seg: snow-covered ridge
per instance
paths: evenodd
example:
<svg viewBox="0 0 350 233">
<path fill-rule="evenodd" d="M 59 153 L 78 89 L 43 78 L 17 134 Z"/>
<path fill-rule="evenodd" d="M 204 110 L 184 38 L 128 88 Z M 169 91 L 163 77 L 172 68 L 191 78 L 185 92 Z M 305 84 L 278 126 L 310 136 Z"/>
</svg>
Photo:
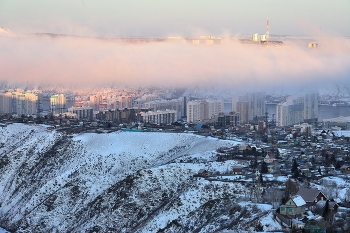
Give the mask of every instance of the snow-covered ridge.
<svg viewBox="0 0 350 233">
<path fill-rule="evenodd" d="M 0 226 L 11 231 L 40 229 L 41 232 L 82 232 L 95 230 L 102 232 L 138 232 L 157 232 L 160 228 L 169 233 L 174 229 L 172 222 L 177 221 L 190 225 L 198 224 L 183 216 L 192 214 L 194 218 L 199 218 L 203 211 L 210 211 L 218 206 L 227 212 L 247 189 L 242 184 L 234 183 L 213 182 L 193 177 L 201 168 L 211 171 L 225 171 L 236 165 L 235 161 L 200 163 L 185 163 L 178 162 L 190 157 L 210 160 L 215 154 L 216 148 L 236 145 L 234 141 L 226 141 L 189 134 L 142 132 L 119 132 L 102 134 L 86 133 L 78 135 L 67 135 L 63 133 L 49 130 L 43 126 L 32 126 L 21 124 L 13 124 L 0 129 Z M 214 223 L 207 229 L 216 229 L 220 226 Z M 216 215 L 222 214 L 220 209 L 214 211 Z M 222 219 L 231 219 L 226 214 Z M 198 226 L 205 223 L 200 221 Z"/>
</svg>

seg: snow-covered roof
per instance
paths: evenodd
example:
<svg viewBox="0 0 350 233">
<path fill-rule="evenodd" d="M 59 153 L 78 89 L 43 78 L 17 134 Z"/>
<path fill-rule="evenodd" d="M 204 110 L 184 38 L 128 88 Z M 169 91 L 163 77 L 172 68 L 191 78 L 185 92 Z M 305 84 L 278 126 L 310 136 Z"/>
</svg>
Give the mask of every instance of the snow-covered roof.
<svg viewBox="0 0 350 233">
<path fill-rule="evenodd" d="M 340 123 L 342 122 L 347 123 L 345 122 L 350 122 L 350 116 L 345 116 L 347 117 L 341 116 L 340 117 L 327 119 L 323 119 L 323 122 L 328 122 L 326 121 L 332 122 L 336 122 Z"/>
<path fill-rule="evenodd" d="M 296 206 L 300 207 L 301 206 L 306 205 L 306 204 L 305 200 L 300 196 L 298 195 L 292 198 L 293 202 L 297 205 Z"/>
<path fill-rule="evenodd" d="M 333 136 L 339 137 L 343 136 L 346 137 L 350 137 L 350 131 L 348 130 L 346 131 L 335 131 L 331 132 L 335 135 Z"/>
</svg>

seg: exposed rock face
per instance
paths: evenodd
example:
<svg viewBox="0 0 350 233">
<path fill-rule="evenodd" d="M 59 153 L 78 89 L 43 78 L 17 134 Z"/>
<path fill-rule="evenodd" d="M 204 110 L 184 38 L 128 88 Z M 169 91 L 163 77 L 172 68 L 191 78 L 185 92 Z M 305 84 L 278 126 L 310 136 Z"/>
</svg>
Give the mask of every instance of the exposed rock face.
<svg viewBox="0 0 350 233">
<path fill-rule="evenodd" d="M 221 229 L 234 228 L 242 214 L 251 213 L 251 208 L 241 207 L 237 202 L 246 189 L 241 183 L 235 183 L 208 181 L 203 178 L 193 177 L 200 169 L 209 169 L 222 166 L 231 167 L 226 163 L 180 163 L 175 161 L 199 154 L 208 160 L 214 153 L 210 152 L 220 147 L 232 145 L 232 142 L 200 137 L 189 134 L 143 133 L 126 132 L 105 134 L 96 134 L 68 135 L 54 131 L 49 131 L 41 126 L 30 126 L 14 124 L 0 129 L 0 226 L 12 232 L 210 232 Z"/>
</svg>

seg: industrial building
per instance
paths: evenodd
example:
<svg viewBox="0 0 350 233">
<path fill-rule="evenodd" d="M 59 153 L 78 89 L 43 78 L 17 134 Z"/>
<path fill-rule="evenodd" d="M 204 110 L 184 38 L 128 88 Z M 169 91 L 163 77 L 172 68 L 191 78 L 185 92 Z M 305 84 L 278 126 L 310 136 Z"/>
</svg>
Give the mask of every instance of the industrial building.
<svg viewBox="0 0 350 233">
<path fill-rule="evenodd" d="M 334 128 L 339 128 L 343 130 L 350 130 L 350 116 L 344 117 L 342 116 L 340 117 L 328 119 L 323 119 L 324 127 L 329 129 Z"/>
</svg>

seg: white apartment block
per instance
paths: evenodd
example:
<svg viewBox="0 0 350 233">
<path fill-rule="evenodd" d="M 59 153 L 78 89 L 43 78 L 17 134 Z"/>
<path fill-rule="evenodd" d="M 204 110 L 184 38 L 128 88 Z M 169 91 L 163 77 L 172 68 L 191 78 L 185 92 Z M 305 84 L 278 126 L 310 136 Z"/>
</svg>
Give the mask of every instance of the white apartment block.
<svg viewBox="0 0 350 233">
<path fill-rule="evenodd" d="M 242 124 L 248 123 L 248 121 L 258 120 L 260 117 L 260 119 L 265 116 L 266 110 L 266 103 L 265 105 L 266 98 L 266 94 L 263 92 L 256 92 L 254 93 L 250 93 L 246 95 L 242 96 L 234 96 L 232 99 L 232 111 L 234 111 L 240 114 L 241 125 Z"/>
<path fill-rule="evenodd" d="M 255 93 L 249 93 L 248 96 L 248 121 L 254 120 L 254 119 L 265 116 L 266 111 L 266 107 L 265 103 L 266 99 L 266 94 L 262 92 L 257 92 Z"/>
<path fill-rule="evenodd" d="M 298 124 L 308 120 L 316 120 L 318 117 L 318 96 L 317 92 L 312 94 L 307 94 L 303 96 L 293 97 L 289 97 L 286 102 L 277 104 L 276 109 L 276 125 L 281 127 L 284 126 L 288 126 Z"/>
<path fill-rule="evenodd" d="M 209 101 L 206 101 L 207 105 L 208 113 L 207 111 L 207 116 L 206 116 L 208 120 L 210 120 L 214 118 L 214 116 L 218 114 L 223 112 L 224 105 L 222 101 L 211 100 L 207 100 Z"/>
<path fill-rule="evenodd" d="M 180 119 L 183 113 L 183 109 L 182 105 L 183 105 L 181 101 L 176 99 L 172 99 L 174 100 L 164 100 L 147 102 L 144 104 L 144 108 L 150 109 L 151 111 L 155 111 L 162 110 L 160 111 L 169 110 L 174 110 L 176 114 L 176 116 L 175 114 L 176 119 Z"/>
<path fill-rule="evenodd" d="M 23 114 L 26 115 L 30 115 L 37 114 L 39 111 L 41 107 L 42 97 L 42 93 L 39 91 L 25 91 L 20 89 L 16 89 L 14 90 L 9 90 L 0 94 L 0 113 L 4 113 L 21 115 Z"/>
<path fill-rule="evenodd" d="M 66 112 L 66 98 L 64 94 L 57 94 L 50 97 L 50 107 L 52 114 L 61 114 L 65 112 Z"/>
<path fill-rule="evenodd" d="M 223 103 L 222 101 L 210 100 L 207 101 L 203 100 L 195 100 L 193 101 L 189 101 L 187 104 L 187 122 L 192 123 L 200 123 L 213 119 L 215 115 L 220 113 L 223 112 Z"/>
<path fill-rule="evenodd" d="M 176 115 L 176 111 L 174 110 L 167 110 L 161 111 L 163 110 L 157 110 L 159 111 L 155 111 L 141 112 L 141 115 L 143 122 L 147 123 L 158 124 L 169 124 L 173 123 L 177 120 Z"/>
<path fill-rule="evenodd" d="M 68 114 L 66 115 L 75 116 L 76 119 L 82 120 L 93 120 L 94 118 L 94 111 L 92 107 L 72 107 L 68 108 Z"/>
<path fill-rule="evenodd" d="M 189 101 L 187 104 L 187 122 L 192 123 L 197 123 L 205 120 L 205 109 L 204 104 L 205 106 L 205 101 L 203 100 L 198 100 L 194 101 Z"/>
<path fill-rule="evenodd" d="M 306 94 L 304 97 L 304 119 L 314 119 L 318 118 L 318 106 L 319 98 L 318 93 L 313 93 L 311 94 Z"/>
<path fill-rule="evenodd" d="M 13 98 L 15 98 L 16 97 L 12 95 L 14 94 L 10 92 L 2 92 L 4 93 L 0 93 L 0 114 L 11 114 L 13 113 L 12 106 Z"/>
</svg>

